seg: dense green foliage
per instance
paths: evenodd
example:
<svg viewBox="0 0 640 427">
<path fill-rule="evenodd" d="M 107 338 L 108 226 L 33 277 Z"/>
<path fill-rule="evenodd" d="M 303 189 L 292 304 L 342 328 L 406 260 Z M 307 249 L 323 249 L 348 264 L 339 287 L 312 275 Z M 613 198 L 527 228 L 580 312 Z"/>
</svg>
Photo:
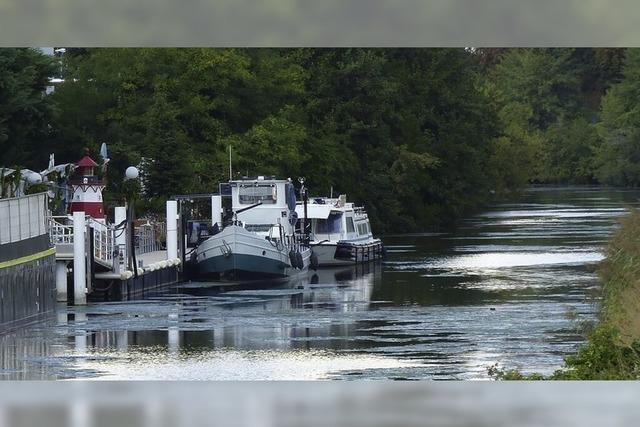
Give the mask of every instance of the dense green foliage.
<svg viewBox="0 0 640 427">
<path fill-rule="evenodd" d="M 55 152 L 58 162 L 77 160 L 86 146 L 96 155 L 101 142 L 107 142 L 110 152 L 108 199 L 118 198 L 122 191 L 122 172 L 130 164 L 143 164 L 147 209 L 174 193 L 217 191 L 217 183 L 228 178 L 228 148 L 232 148 L 234 176 L 267 174 L 289 177 L 305 176 L 313 194 L 347 193 L 349 198 L 366 205 L 378 232 L 416 230 L 446 225 L 498 193 L 516 190 L 529 183 L 594 183 L 624 185 L 640 185 L 640 115 L 636 102 L 640 93 L 640 51 L 617 49 L 70 49 L 62 57 L 50 58 L 30 49 L 1 49 L 0 54 L 0 164 L 43 170 L 49 152 Z M 42 95 L 48 77 L 60 72 L 64 80 L 51 96 Z"/>
<path fill-rule="evenodd" d="M 50 123 L 53 105 L 49 97 L 43 96 L 50 77 L 54 72 L 53 63 L 50 59 L 31 49 L 0 49 L 0 166 L 8 167 L 38 162 L 46 162 L 48 155 L 47 151 L 42 149 L 49 137 Z"/>
</svg>

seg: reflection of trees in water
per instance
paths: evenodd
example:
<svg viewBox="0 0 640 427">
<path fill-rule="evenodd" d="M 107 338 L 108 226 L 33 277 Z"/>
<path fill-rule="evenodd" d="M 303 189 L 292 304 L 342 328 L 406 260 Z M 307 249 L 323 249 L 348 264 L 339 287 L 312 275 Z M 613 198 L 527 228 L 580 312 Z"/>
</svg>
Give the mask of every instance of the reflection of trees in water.
<svg viewBox="0 0 640 427">
<path fill-rule="evenodd" d="M 416 304 L 421 305 L 451 305 L 470 304 L 484 302 L 488 299 L 497 299 L 508 300 L 512 295 L 513 291 L 487 291 L 473 286 L 487 279 L 479 275 L 457 276 L 453 275 L 449 276 L 445 275 L 438 277 L 425 277 L 423 271 L 411 272 L 406 271 L 400 272 L 389 271 L 382 273 L 381 285 L 374 288 L 372 299 L 376 301 L 389 301 L 396 305 Z"/>
</svg>

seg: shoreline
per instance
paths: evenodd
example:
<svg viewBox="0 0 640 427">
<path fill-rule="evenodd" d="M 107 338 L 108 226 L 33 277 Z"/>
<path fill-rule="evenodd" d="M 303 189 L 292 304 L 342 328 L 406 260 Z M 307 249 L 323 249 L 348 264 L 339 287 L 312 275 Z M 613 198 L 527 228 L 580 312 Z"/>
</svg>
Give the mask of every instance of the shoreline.
<svg viewBox="0 0 640 427">
<path fill-rule="evenodd" d="M 629 207 L 628 214 L 620 220 L 620 226 L 612 236 L 604 249 L 605 259 L 600 262 L 597 272 L 601 280 L 599 309 L 596 322 L 587 331 L 587 341 L 573 354 L 567 357 L 563 367 L 547 377 L 538 373 L 524 374 L 517 370 L 502 370 L 496 365 L 491 366 L 488 370 L 491 377 L 497 380 L 636 380 L 640 378 L 640 238 L 640 210 Z"/>
</svg>

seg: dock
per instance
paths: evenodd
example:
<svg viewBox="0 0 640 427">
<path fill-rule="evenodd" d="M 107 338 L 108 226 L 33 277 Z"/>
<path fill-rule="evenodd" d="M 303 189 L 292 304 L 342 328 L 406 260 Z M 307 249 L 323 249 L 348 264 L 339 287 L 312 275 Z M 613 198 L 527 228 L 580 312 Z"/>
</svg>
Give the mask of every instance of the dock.
<svg viewBox="0 0 640 427">
<path fill-rule="evenodd" d="M 177 238 L 178 219 L 176 201 L 167 201 L 167 222 L 161 225 L 166 229 L 167 241 L 166 248 L 161 248 L 157 241 L 153 228 L 147 224 L 134 229 L 124 207 L 115 207 L 115 223 L 109 224 L 104 220 L 97 220 L 82 212 L 75 212 L 70 216 L 49 217 L 49 238 L 55 249 L 56 279 L 57 301 L 82 305 L 90 301 L 120 301 L 132 299 L 177 283 L 180 278 L 182 260 L 178 257 Z"/>
</svg>

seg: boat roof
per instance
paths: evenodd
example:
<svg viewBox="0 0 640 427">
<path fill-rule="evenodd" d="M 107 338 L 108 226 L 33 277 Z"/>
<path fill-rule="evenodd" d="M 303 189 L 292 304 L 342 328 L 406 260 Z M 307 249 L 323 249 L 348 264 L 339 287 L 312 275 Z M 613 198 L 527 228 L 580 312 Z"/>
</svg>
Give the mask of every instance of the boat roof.
<svg viewBox="0 0 640 427">
<path fill-rule="evenodd" d="M 252 183 L 252 184 L 259 183 L 281 183 L 292 182 L 287 179 L 278 179 L 274 177 L 270 176 L 258 176 L 256 177 L 244 177 L 241 179 L 236 179 L 228 182 L 229 184 L 234 185 Z"/>
<path fill-rule="evenodd" d="M 307 203 L 307 218 L 312 219 L 327 219 L 332 211 L 337 212 L 342 212 L 342 210 L 332 205 L 326 204 L 315 204 Z M 296 212 L 299 218 L 304 218 L 304 204 L 296 204 Z"/>
</svg>

